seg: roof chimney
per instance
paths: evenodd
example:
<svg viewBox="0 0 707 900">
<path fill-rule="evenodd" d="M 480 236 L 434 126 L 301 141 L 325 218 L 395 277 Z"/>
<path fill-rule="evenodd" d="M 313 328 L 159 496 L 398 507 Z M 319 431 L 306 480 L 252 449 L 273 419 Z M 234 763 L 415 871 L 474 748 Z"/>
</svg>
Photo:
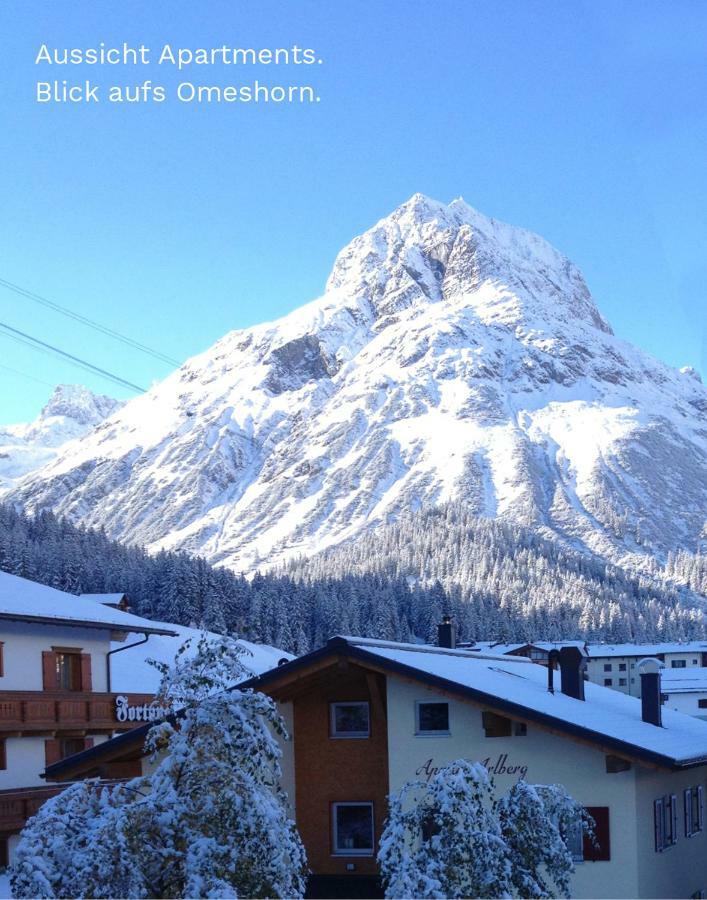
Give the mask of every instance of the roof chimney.
<svg viewBox="0 0 707 900">
<path fill-rule="evenodd" d="M 561 689 L 562 693 L 573 698 L 584 701 L 584 670 L 586 666 L 586 657 L 582 650 L 575 646 L 560 647 L 559 656 L 561 675 Z"/>
<path fill-rule="evenodd" d="M 657 658 L 645 658 L 638 663 L 637 669 L 641 679 L 641 691 L 642 717 L 643 721 L 660 727 L 662 726 L 661 702 L 660 671 L 662 664 Z"/>
<path fill-rule="evenodd" d="M 449 615 L 444 615 L 442 623 L 438 625 L 438 646 L 442 648 L 451 649 L 456 649 L 456 628 Z"/>
</svg>

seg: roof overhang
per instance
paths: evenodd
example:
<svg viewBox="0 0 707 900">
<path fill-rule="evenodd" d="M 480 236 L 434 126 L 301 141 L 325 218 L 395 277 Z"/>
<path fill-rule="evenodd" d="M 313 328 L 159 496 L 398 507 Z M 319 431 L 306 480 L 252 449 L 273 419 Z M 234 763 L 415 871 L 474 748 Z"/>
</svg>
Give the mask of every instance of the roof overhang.
<svg viewBox="0 0 707 900">
<path fill-rule="evenodd" d="M 177 632 L 168 629 L 132 624 L 121 624 L 91 620 L 35 615 L 19 613 L 0 612 L 0 621 L 17 621 L 31 624 L 52 625 L 66 627 L 77 627 L 116 632 L 127 634 L 133 633 L 140 634 L 151 634 L 177 637 Z"/>
<path fill-rule="evenodd" d="M 448 694 L 523 721 L 535 724 L 543 729 L 592 746 L 604 753 L 618 755 L 649 767 L 672 771 L 687 769 L 707 764 L 707 753 L 691 759 L 680 760 L 601 733 L 468 686 L 420 670 L 412 666 L 377 655 L 340 637 L 331 639 L 324 647 L 242 682 L 234 689 L 262 691 L 276 699 L 287 699 L 298 681 L 306 691 L 308 680 L 340 661 L 349 661 L 371 671 L 394 675 L 426 685 Z M 47 767 L 43 776 L 51 781 L 62 781 L 77 777 L 85 777 L 104 761 L 135 758 L 132 754 L 141 750 L 152 722 Z"/>
</svg>

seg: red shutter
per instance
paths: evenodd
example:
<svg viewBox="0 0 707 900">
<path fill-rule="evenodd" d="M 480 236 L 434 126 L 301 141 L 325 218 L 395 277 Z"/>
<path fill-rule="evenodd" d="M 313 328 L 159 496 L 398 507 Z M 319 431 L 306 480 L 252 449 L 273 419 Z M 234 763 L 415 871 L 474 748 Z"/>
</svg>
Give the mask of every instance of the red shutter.
<svg viewBox="0 0 707 900">
<path fill-rule="evenodd" d="M 583 856 L 585 861 L 610 861 L 609 807 L 586 807 L 587 812 L 594 820 L 594 828 L 596 844 L 585 834 L 583 838 Z"/>
<path fill-rule="evenodd" d="M 92 738 L 85 738 L 84 741 L 84 749 L 86 750 L 94 747 L 94 739 Z"/>
<path fill-rule="evenodd" d="M 54 739 L 45 740 L 45 766 L 47 767 L 57 762 L 62 758 L 61 753 L 61 741 Z"/>
<path fill-rule="evenodd" d="M 81 691 L 92 691 L 91 659 L 91 654 L 81 654 Z"/>
<path fill-rule="evenodd" d="M 54 691 L 58 690 L 58 685 L 56 657 L 56 653 L 49 651 L 42 651 L 43 680 L 43 689 L 46 691 Z"/>
</svg>

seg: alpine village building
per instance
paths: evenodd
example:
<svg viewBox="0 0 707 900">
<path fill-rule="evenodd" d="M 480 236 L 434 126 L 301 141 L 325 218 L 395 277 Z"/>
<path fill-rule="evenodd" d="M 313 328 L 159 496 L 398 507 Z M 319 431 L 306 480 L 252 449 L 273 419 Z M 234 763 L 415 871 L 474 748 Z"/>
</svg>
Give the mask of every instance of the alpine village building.
<svg viewBox="0 0 707 900">
<path fill-rule="evenodd" d="M 577 836 L 573 849 L 576 861 L 571 894 L 581 898 L 703 897 L 707 886 L 707 837 L 704 820 L 704 793 L 707 780 L 707 723 L 661 706 L 659 660 L 642 660 L 635 673 L 643 682 L 641 699 L 585 681 L 586 654 L 580 645 L 555 648 L 545 667 L 523 656 L 501 656 L 455 647 L 453 624 L 441 624 L 439 647 L 336 636 L 323 647 L 241 684 L 275 698 L 291 735 L 283 744 L 283 784 L 307 852 L 311 873 L 309 897 L 380 897 L 375 856 L 387 811 L 387 796 L 412 779 L 429 779 L 437 770 L 459 758 L 482 762 L 492 775 L 498 792 L 504 792 L 520 777 L 531 783 L 560 783 L 595 819 L 597 844 Z M 116 778 L 128 764 L 150 766 L 142 750 L 149 723 L 47 767 L 45 777 L 52 783 L 85 777 Z"/>
<path fill-rule="evenodd" d="M 175 631 L 155 626 L 147 620 L 127 613 L 125 595 L 73 595 L 0 571 L 0 868 L 7 865 L 19 832 L 47 798 L 57 793 L 61 786 L 48 786 L 41 774 L 47 766 L 106 741 L 110 736 L 134 727 L 137 721 L 160 713 L 152 705 L 154 695 L 113 691 L 111 683 L 111 663 L 116 653 L 134 646 L 127 637 L 140 638 L 137 643 L 144 643 L 150 635 L 176 635 Z M 131 777 L 139 772 L 134 763 L 115 768 L 116 777 Z"/>
</svg>

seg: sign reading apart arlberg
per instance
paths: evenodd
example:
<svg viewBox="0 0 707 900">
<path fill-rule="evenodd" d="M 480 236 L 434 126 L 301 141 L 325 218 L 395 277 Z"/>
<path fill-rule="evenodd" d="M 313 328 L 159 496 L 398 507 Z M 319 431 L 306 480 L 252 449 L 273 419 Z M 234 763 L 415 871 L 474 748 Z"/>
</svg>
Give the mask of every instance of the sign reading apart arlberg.
<svg viewBox="0 0 707 900">
<path fill-rule="evenodd" d="M 521 764 L 508 764 L 508 754 L 504 754 L 499 755 L 494 761 L 490 756 L 481 761 L 482 765 L 486 768 L 491 775 L 515 775 L 520 778 L 525 779 L 528 769 L 527 765 Z M 443 765 L 435 766 L 432 757 L 417 769 L 415 774 L 419 777 L 424 777 L 425 781 L 429 782 L 432 777 L 439 773 Z"/>
<path fill-rule="evenodd" d="M 165 717 L 169 713 L 166 709 L 155 702 L 138 705 L 130 705 L 128 696 L 118 695 L 115 699 L 115 715 L 118 722 L 135 721 L 140 721 L 144 722 L 157 720 Z"/>
</svg>

